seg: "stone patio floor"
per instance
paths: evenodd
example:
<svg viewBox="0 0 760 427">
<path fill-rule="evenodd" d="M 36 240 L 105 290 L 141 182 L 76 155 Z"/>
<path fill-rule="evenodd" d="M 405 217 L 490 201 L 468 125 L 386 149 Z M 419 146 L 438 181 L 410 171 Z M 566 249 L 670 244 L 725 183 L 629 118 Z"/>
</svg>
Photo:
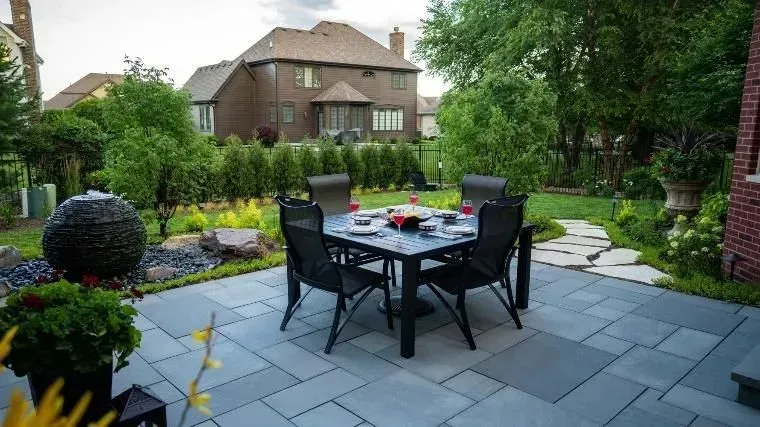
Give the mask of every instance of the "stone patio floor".
<svg viewBox="0 0 760 427">
<path fill-rule="evenodd" d="M 384 316 L 375 309 L 381 294 L 368 298 L 347 326 L 330 355 L 323 354 L 335 301 L 334 296 L 314 290 L 283 333 L 278 330 L 286 303 L 285 270 L 281 267 L 150 295 L 136 305 L 139 311 L 138 326 L 143 332 L 142 345 L 130 359 L 131 365 L 114 376 L 114 395 L 134 383 L 146 385 L 168 403 L 169 426 L 175 426 L 184 404 L 185 392 L 200 363 L 203 351 L 187 334 L 206 325 L 211 312 L 216 312 L 218 337 L 213 356 L 223 362 L 223 368 L 207 372 L 199 387 L 211 393 L 211 418 L 192 410 L 188 425 L 217 426 L 448 426 L 681 426 L 760 426 L 760 412 L 734 402 L 738 386 L 728 378 L 731 370 L 760 340 L 760 309 L 676 293 L 654 287 L 533 262 L 530 307 L 522 312 L 523 330 L 517 330 L 491 291 L 474 292 L 467 301 L 478 350 L 470 351 L 448 313 L 436 303 L 436 312 L 417 321 L 416 357 L 407 360 L 399 356 L 398 321 L 394 332 L 386 329 Z M 7 402 L 12 387 L 28 390 L 25 380 L 7 374 L 0 377 L 0 402 Z"/>
</svg>

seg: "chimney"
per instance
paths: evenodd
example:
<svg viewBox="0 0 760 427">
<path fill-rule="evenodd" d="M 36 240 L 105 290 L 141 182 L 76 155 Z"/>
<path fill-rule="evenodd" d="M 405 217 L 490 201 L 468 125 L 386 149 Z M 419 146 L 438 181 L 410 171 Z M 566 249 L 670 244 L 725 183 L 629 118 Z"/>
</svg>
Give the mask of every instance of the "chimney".
<svg viewBox="0 0 760 427">
<path fill-rule="evenodd" d="M 28 97 L 32 99 L 36 97 L 40 94 L 40 89 L 39 70 L 37 61 L 32 20 L 31 12 L 31 8 L 28 0 L 10 0 L 11 11 L 13 26 L 13 31 L 22 39 L 26 42 L 26 46 L 21 48 L 23 67 L 23 71 L 26 81 Z"/>
<path fill-rule="evenodd" d="M 389 34 L 389 48 L 390 50 L 403 58 L 404 56 L 404 32 L 399 32 L 399 27 L 397 26 L 393 28 L 393 32 Z"/>
</svg>

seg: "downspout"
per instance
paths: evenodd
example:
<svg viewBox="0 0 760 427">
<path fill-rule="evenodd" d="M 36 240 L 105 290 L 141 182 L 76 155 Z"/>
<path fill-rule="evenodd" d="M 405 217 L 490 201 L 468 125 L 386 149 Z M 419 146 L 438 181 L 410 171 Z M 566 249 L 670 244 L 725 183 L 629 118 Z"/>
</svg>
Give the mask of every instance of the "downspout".
<svg viewBox="0 0 760 427">
<path fill-rule="evenodd" d="M 279 103 L 279 81 L 278 64 L 275 60 L 274 64 L 275 70 L 275 99 L 276 107 L 275 105 L 276 111 L 276 132 L 275 139 L 278 140 L 280 131 L 279 130 L 280 126 Z"/>
</svg>

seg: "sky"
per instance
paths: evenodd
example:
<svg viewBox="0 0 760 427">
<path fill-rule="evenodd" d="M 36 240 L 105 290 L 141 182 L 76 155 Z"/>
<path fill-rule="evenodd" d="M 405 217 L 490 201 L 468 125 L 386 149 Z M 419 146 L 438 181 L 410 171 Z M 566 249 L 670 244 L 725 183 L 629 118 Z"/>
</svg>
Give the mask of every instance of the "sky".
<svg viewBox="0 0 760 427">
<path fill-rule="evenodd" d="M 183 85 L 197 67 L 235 58 L 276 26 L 309 29 L 322 20 L 347 23 L 387 47 L 389 34 L 396 25 L 405 33 L 405 58 L 409 59 L 420 32 L 420 19 L 425 17 L 427 0 L 387 0 L 381 1 L 359 0 L 30 0 L 37 53 L 46 62 L 40 67 L 44 100 L 48 99 L 89 72 L 122 73 L 124 56 L 141 57 L 146 64 L 170 68 L 170 75 L 178 86 Z M 421 72 L 418 83 L 418 92 L 425 96 L 438 96 L 448 87 L 442 79 Z M 9 0 L 0 0 L 0 21 L 7 23 L 11 21 Z M 424 70 L 424 63 L 413 61 Z"/>
</svg>

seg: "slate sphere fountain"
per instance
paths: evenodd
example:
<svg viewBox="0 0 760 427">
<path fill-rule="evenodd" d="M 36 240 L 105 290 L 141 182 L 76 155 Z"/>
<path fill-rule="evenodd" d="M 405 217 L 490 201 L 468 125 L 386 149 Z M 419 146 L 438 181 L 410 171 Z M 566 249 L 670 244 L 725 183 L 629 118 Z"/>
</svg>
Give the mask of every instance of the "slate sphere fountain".
<svg viewBox="0 0 760 427">
<path fill-rule="evenodd" d="M 90 192 L 88 194 L 73 197 L 63 202 L 48 219 L 43 230 L 42 243 L 44 256 L 53 267 L 65 270 L 68 278 L 77 280 L 84 274 L 91 274 L 101 278 L 109 278 L 130 272 L 141 260 L 145 251 L 147 238 L 145 226 L 137 211 L 128 202 L 110 194 Z"/>
</svg>

